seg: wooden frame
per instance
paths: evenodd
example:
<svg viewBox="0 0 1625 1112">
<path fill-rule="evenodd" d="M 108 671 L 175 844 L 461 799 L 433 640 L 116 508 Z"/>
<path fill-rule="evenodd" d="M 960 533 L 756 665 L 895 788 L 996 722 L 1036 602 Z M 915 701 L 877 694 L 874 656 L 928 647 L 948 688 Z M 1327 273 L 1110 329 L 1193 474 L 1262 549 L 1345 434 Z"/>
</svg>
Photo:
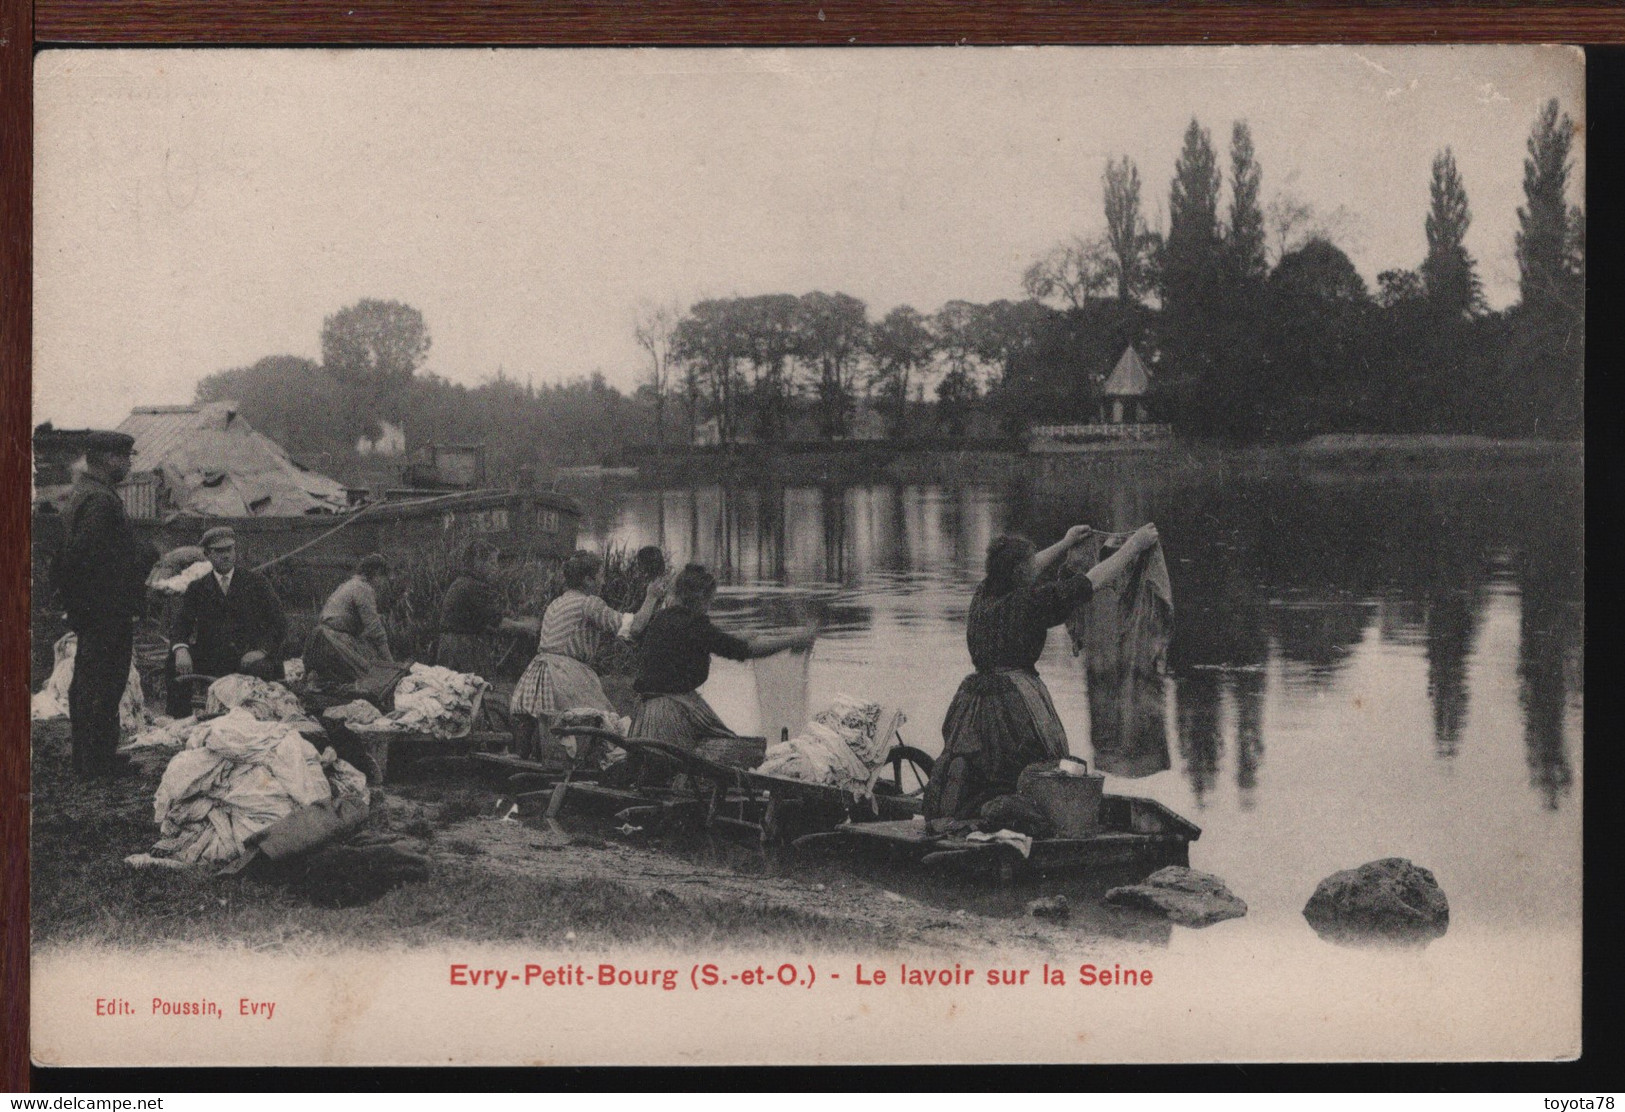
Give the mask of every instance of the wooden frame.
<svg viewBox="0 0 1625 1112">
<path fill-rule="evenodd" d="M 5 501 L 6 583 L 0 616 L 8 678 L 0 705 L 12 727 L 0 752 L 0 836 L 6 844 L 0 893 L 4 909 L 0 970 L 0 1087 L 12 1092 L 28 1089 L 28 733 L 25 727 L 29 590 L 25 554 L 30 415 L 31 279 L 32 58 L 34 50 L 55 45 L 658 45 L 812 45 L 1082 43 L 1108 44 L 1522 42 L 1625 44 L 1625 9 L 1602 3 L 1541 4 L 1500 2 L 1409 4 L 1315 0 L 1299 3 L 1114 0 L 1067 4 L 1044 0 L 902 0 L 882 6 L 857 0 L 653 0 L 635 5 L 613 0 L 563 0 L 545 5 L 507 0 L 268 0 L 247 4 L 216 0 L 3 0 L 0 7 L 0 337 L 6 429 L 0 460 L 11 497 Z M 1387 1076 L 1416 1078 L 1406 1067 L 1387 1067 Z M 1580 1080 L 1572 1072 L 1548 1080 Z"/>
</svg>

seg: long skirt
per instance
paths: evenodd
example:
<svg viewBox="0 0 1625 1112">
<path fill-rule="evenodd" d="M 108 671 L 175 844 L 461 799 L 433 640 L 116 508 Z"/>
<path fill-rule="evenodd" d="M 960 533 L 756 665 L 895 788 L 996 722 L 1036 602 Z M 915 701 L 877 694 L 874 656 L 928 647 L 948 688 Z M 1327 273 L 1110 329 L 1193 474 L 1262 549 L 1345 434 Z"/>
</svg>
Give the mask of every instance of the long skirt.
<svg viewBox="0 0 1625 1112">
<path fill-rule="evenodd" d="M 371 646 L 354 635 L 319 625 L 312 632 L 304 648 L 303 663 L 307 672 L 315 673 L 322 681 L 335 685 L 352 684 L 366 676 L 382 659 Z"/>
<path fill-rule="evenodd" d="M 548 719 L 564 711 L 575 709 L 595 709 L 613 712 L 615 708 L 605 693 L 600 679 L 590 666 L 569 656 L 549 653 L 537 653 L 515 687 L 509 703 L 512 714 L 538 719 Z"/>
<path fill-rule="evenodd" d="M 1020 772 L 1030 764 L 1069 756 L 1065 731 L 1042 680 L 1031 670 L 1003 669 L 967 675 L 953 698 L 943 724 L 944 748 L 936 763 L 925 793 L 924 814 L 928 820 L 942 818 L 962 819 L 975 818 L 983 805 L 997 796 L 1014 793 Z"/>
<path fill-rule="evenodd" d="M 667 742 L 691 751 L 696 750 L 701 742 L 709 739 L 736 737 L 736 733 L 727 727 L 696 690 L 678 695 L 651 695 L 642 697 L 633 716 L 630 732 L 631 737 Z"/>
</svg>

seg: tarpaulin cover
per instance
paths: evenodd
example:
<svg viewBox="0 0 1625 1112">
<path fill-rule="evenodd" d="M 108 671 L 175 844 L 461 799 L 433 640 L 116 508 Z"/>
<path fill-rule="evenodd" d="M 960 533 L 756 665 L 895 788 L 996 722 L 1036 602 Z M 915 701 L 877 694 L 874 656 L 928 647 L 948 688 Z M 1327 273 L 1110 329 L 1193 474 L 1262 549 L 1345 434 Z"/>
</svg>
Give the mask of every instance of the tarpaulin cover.
<svg viewBox="0 0 1625 1112">
<path fill-rule="evenodd" d="M 297 464 L 278 443 L 257 432 L 226 401 L 194 406 L 141 407 L 133 411 L 118 428 L 135 438 L 136 458 L 141 469 L 158 473 L 162 478 L 171 509 L 177 512 L 209 516 L 296 516 L 341 513 L 348 509 L 348 496 L 340 483 Z"/>
</svg>

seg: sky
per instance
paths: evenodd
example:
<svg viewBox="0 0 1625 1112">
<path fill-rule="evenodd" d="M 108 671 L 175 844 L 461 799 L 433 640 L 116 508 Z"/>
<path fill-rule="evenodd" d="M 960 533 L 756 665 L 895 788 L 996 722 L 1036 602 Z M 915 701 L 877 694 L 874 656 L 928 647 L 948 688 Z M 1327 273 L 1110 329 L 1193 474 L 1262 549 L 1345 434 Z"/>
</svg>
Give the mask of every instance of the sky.
<svg viewBox="0 0 1625 1112">
<path fill-rule="evenodd" d="M 433 343 L 424 369 L 470 386 L 501 372 L 540 385 L 601 371 L 615 387 L 635 389 L 644 367 L 632 330 L 639 305 L 777 292 L 843 291 L 866 301 L 873 319 L 902 303 L 930 313 L 950 299 L 1019 298 L 1021 272 L 1053 244 L 1103 230 L 1101 175 L 1108 157 L 1127 155 L 1138 165 L 1147 220 L 1166 228 L 1167 191 L 1185 127 L 1193 116 L 1209 129 L 1226 168 L 1232 121 L 1250 123 L 1267 201 L 1284 189 L 1339 219 L 1337 240 L 1366 278 L 1423 259 L 1431 158 L 1446 145 L 1454 149 L 1474 214 L 1467 240 L 1494 308 L 1517 300 L 1514 242 L 1526 140 L 1539 108 L 1553 96 L 1583 126 L 1583 59 L 1575 49 L 1532 47 L 1088 48 L 1081 47 L 751 50 L 51 50 L 36 57 L 34 415 L 62 427 L 113 426 L 135 405 L 188 403 L 199 378 L 279 353 L 319 359 L 323 318 L 365 297 L 401 300 L 423 311 Z M 1583 157 L 1577 157 L 1570 200 L 1582 202 Z"/>
</svg>

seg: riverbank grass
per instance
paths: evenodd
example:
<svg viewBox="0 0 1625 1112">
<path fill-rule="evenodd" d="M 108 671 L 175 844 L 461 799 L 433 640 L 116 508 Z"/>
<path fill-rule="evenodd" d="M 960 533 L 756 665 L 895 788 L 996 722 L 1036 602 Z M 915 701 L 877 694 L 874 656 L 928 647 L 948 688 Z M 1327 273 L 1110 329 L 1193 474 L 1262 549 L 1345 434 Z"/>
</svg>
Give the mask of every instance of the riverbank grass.
<svg viewBox="0 0 1625 1112">
<path fill-rule="evenodd" d="M 152 799 L 168 754 L 148 755 L 141 776 L 87 784 L 74 778 L 68 758 L 66 721 L 34 723 L 32 862 L 32 927 L 35 946 L 82 943 L 136 947 L 169 944 L 244 946 L 257 950 L 416 946 L 463 940 L 562 945 L 568 934 L 576 946 L 704 947 L 867 948 L 893 941 L 881 929 L 770 901 L 736 900 L 640 885 L 633 878 L 548 876 L 540 865 L 535 876 L 487 867 L 478 825 L 467 820 L 493 811 L 498 794 L 470 780 L 391 784 L 382 822 L 429 858 L 428 878 L 395 888 L 370 905 L 346 908 L 319 908 L 290 886 L 248 871 L 234 878 L 128 866 L 123 858 L 147 851 L 157 838 Z"/>
</svg>

